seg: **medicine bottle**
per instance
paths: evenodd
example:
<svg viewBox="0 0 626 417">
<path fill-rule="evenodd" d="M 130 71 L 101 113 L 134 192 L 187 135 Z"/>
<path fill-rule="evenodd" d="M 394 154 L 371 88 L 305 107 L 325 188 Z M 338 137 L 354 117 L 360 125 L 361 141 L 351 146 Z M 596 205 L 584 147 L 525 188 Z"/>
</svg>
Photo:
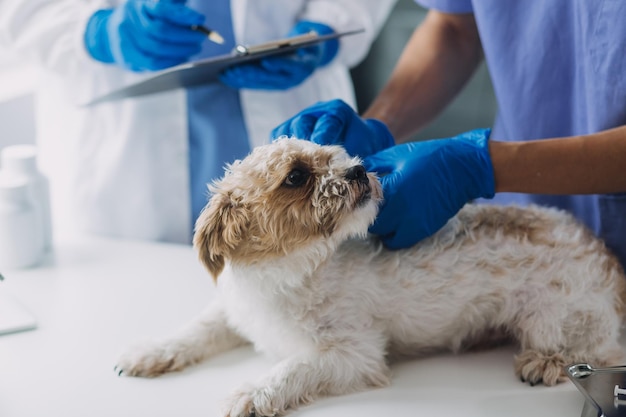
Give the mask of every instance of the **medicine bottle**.
<svg viewBox="0 0 626 417">
<path fill-rule="evenodd" d="M 44 248 L 47 252 L 52 246 L 52 224 L 50 204 L 50 198 L 49 183 L 47 177 L 40 172 L 37 165 L 37 149 L 35 145 L 14 145 L 3 148 L 0 154 L 0 169 L 10 177 L 24 178 L 27 181 L 34 200 L 36 210 L 41 219 L 44 235 Z"/>
<path fill-rule="evenodd" d="M 0 170 L 0 270 L 24 268 L 37 265 L 42 261 L 44 254 L 43 229 L 41 225 L 41 219 L 35 205 L 29 183 L 23 178 L 13 177 Z"/>
</svg>

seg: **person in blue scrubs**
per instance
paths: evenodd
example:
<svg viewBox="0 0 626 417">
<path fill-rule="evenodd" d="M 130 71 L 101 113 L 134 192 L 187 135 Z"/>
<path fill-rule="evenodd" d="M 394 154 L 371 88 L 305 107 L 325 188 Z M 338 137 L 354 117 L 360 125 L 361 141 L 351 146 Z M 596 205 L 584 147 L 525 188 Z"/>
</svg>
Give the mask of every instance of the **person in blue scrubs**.
<svg viewBox="0 0 626 417">
<path fill-rule="evenodd" d="M 381 173 L 385 202 L 371 231 L 380 235 L 384 243 L 392 249 L 407 247 L 435 232 L 467 202 L 473 200 L 497 204 L 539 204 L 568 210 L 604 240 L 626 267 L 626 70 L 626 2 L 620 0 L 588 1 L 417 0 L 430 11 L 408 43 L 389 81 L 362 117 L 347 111 L 341 103 L 330 102 L 305 110 L 276 128 L 273 135 L 296 133 L 319 143 L 343 143 L 351 153 L 364 157 L 367 169 Z M 488 65 L 500 110 L 492 129 L 480 129 L 452 138 L 394 145 L 389 136 L 399 143 L 434 119 L 462 88 L 483 58 Z M 373 131 L 363 134 L 363 122 L 378 120 L 388 128 L 387 132 Z"/>
</svg>

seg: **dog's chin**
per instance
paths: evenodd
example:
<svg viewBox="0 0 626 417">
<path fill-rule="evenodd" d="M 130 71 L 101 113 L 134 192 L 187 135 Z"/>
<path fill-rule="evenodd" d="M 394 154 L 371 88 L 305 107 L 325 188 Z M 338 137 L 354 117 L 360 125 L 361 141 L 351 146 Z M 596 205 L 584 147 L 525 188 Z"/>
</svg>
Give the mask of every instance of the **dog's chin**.
<svg viewBox="0 0 626 417">
<path fill-rule="evenodd" d="M 355 204 L 355 208 L 360 208 L 364 206 L 369 203 L 372 199 L 372 192 L 370 187 L 366 187 L 368 188 L 362 192 L 357 198 Z"/>
<path fill-rule="evenodd" d="M 382 191 L 379 183 L 375 176 L 370 174 L 368 177 L 369 181 L 363 183 L 359 183 L 354 189 L 355 193 L 354 204 L 354 208 L 361 208 L 369 203 L 373 200 L 375 200 L 376 205 L 382 196 Z"/>
<path fill-rule="evenodd" d="M 367 236 L 369 227 L 375 220 L 379 207 L 379 199 L 376 194 L 376 190 L 371 189 L 371 187 L 365 187 L 362 191 L 355 199 L 350 213 L 345 219 L 338 235 L 347 238 L 362 238 Z"/>
</svg>

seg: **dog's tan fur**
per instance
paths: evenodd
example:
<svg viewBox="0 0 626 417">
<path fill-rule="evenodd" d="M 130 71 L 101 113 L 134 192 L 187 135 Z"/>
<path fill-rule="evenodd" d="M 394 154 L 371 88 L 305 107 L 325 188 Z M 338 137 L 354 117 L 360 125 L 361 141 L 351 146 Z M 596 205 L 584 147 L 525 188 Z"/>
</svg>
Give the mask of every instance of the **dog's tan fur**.
<svg viewBox="0 0 626 417">
<path fill-rule="evenodd" d="M 224 414 L 231 417 L 276 415 L 309 402 L 321 395 L 336 395 L 389 384 L 388 361 L 390 357 L 413 356 L 441 350 L 460 351 L 469 347 L 513 338 L 521 350 L 514 359 L 515 371 L 524 381 L 552 385 L 565 379 L 563 368 L 568 363 L 585 361 L 597 366 L 616 364 L 623 359 L 618 341 L 626 292 L 623 270 L 603 244 L 565 212 L 550 209 L 468 205 L 439 232 L 406 250 L 387 251 L 376 238 L 367 236 L 368 225 L 375 219 L 382 192 L 375 175 L 357 168 L 360 162 L 338 147 L 322 147 L 303 140 L 285 139 L 254 150 L 246 159 L 233 163 L 224 178 L 212 186 L 212 199 L 198 221 L 195 242 L 201 260 L 216 280 L 218 296 L 202 315 L 174 337 L 130 352 L 121 358 L 117 367 L 127 375 L 152 376 L 179 369 L 250 341 L 258 350 L 281 360 L 270 374 L 232 394 Z"/>
</svg>

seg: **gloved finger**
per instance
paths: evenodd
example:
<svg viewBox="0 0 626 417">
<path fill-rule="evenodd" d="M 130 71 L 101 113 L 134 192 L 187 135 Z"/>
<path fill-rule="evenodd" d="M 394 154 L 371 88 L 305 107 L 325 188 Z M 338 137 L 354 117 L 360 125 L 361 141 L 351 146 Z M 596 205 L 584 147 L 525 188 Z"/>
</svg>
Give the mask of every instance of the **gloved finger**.
<svg viewBox="0 0 626 417">
<path fill-rule="evenodd" d="M 397 169 L 398 159 L 395 158 L 395 153 L 393 148 L 389 148 L 389 149 L 367 156 L 363 159 L 363 165 L 368 172 L 375 172 L 381 175 L 387 174 L 391 173 Z"/>
<path fill-rule="evenodd" d="M 188 27 L 177 25 L 152 17 L 141 9 L 143 2 L 138 2 L 130 1 L 125 4 L 124 9 L 116 9 L 113 16 L 118 15 L 115 19 L 120 31 L 123 27 L 135 38 L 142 41 L 148 38 L 153 38 L 170 43 L 196 45 L 202 44 L 207 36 L 192 30 Z"/>
<path fill-rule="evenodd" d="M 306 47 L 297 49 L 292 53 L 288 56 L 292 59 L 302 63 L 307 64 L 315 68 L 320 65 L 322 53 L 322 49 L 317 45 Z"/>
<path fill-rule="evenodd" d="M 381 178 L 380 179 L 383 195 L 383 202 L 381 206 L 377 217 L 374 223 L 370 228 L 370 232 L 384 236 L 388 236 L 395 232 L 399 227 L 399 222 L 402 217 L 397 214 L 404 213 L 405 209 L 402 199 L 397 194 L 397 188 L 401 174 L 396 172 Z"/>
<path fill-rule="evenodd" d="M 206 35 L 190 29 L 189 25 L 180 25 L 160 17 L 151 15 L 147 10 L 140 10 L 135 13 L 131 13 L 127 18 L 132 22 L 135 29 L 135 36 L 150 37 L 156 40 L 173 44 L 192 45 L 201 45 L 206 39 Z"/>
<path fill-rule="evenodd" d="M 229 71 L 228 73 L 224 72 L 220 73 L 218 77 L 220 82 L 225 85 L 233 89 L 237 90 L 241 88 L 242 88 L 241 82 L 239 78 L 233 75 L 233 73 Z"/>
<path fill-rule="evenodd" d="M 336 39 L 332 39 L 319 44 L 303 48 L 308 53 L 314 55 L 318 66 L 324 65 L 330 62 L 336 55 L 339 49 L 339 41 Z M 289 34 L 295 35 L 298 34 L 307 33 L 313 31 L 320 35 L 326 35 L 334 32 L 334 29 L 324 24 L 308 21 L 299 21 Z"/>
<path fill-rule="evenodd" d="M 311 136 L 317 122 L 318 118 L 325 114 L 334 112 L 337 108 L 348 105 L 339 99 L 335 99 L 330 101 L 325 101 L 319 102 L 303 110 L 295 116 L 277 127 L 272 131 L 271 136 L 275 138 L 281 136 L 291 136 L 297 133 L 301 139 L 306 139 L 311 140 Z"/>
<path fill-rule="evenodd" d="M 253 64 L 246 64 L 231 68 L 228 72 L 228 80 L 225 76 L 225 80 L 230 85 L 237 88 L 266 89 L 272 90 L 279 89 L 283 89 L 284 77 L 282 74 L 277 74 L 264 68 L 260 64 L 257 63 Z"/>
<path fill-rule="evenodd" d="M 239 69 L 240 71 L 242 88 L 271 89 L 279 89 L 283 76 L 282 74 L 277 74 L 271 71 L 268 71 L 259 64 L 250 64 L 249 66 L 245 66 Z"/>
<path fill-rule="evenodd" d="M 373 224 L 369 228 L 369 232 L 377 235 L 383 238 L 391 238 L 395 233 L 398 228 L 399 217 L 392 208 L 385 204 L 383 204 L 376 219 Z"/>
<path fill-rule="evenodd" d="M 311 141 L 317 143 L 312 140 L 318 121 L 317 116 L 306 114 L 294 117 L 292 124 L 292 136 L 302 139 L 306 139 Z"/>
<path fill-rule="evenodd" d="M 201 49 L 201 45 L 180 45 L 158 42 L 151 38 L 145 34 L 138 34 L 132 31 L 132 26 L 125 26 L 121 25 L 119 30 L 120 34 L 121 49 L 133 54 L 133 52 L 148 57 L 152 60 L 165 60 L 169 64 L 176 61 L 176 64 L 184 62 L 191 56 L 197 54 Z M 159 69 L 164 68 L 163 65 L 159 65 Z"/>
<path fill-rule="evenodd" d="M 296 53 L 301 56 L 304 55 L 308 55 L 315 59 L 319 59 L 320 56 L 322 52 L 323 46 L 326 43 L 324 42 L 321 44 L 319 44 L 303 47 L 296 50 Z"/>
<path fill-rule="evenodd" d="M 409 247 L 416 243 L 423 238 L 415 236 L 410 235 L 411 231 L 407 228 L 401 228 L 396 232 L 391 235 L 382 237 L 383 244 L 389 249 L 394 250 L 404 249 Z"/>
<path fill-rule="evenodd" d="M 145 61 L 147 69 L 154 70 L 161 70 L 169 68 L 174 66 L 179 65 L 187 61 L 186 59 L 175 59 L 171 58 L 155 57 L 149 55 L 145 57 Z"/>
<path fill-rule="evenodd" d="M 285 90 L 299 85 L 306 80 L 312 71 L 307 71 L 302 68 L 287 68 L 283 67 L 277 72 L 274 70 L 268 70 L 267 82 L 271 83 L 276 89 Z"/>
<path fill-rule="evenodd" d="M 310 140 L 321 145 L 342 145 L 344 142 L 342 135 L 346 126 L 345 120 L 332 113 L 325 113 L 320 116 L 315 127 Z"/>
<path fill-rule="evenodd" d="M 317 117 L 307 114 L 301 114 L 295 116 L 291 119 L 275 128 L 271 134 L 271 138 L 277 138 L 283 136 L 294 137 L 301 139 L 309 140 L 317 122 Z"/>
<path fill-rule="evenodd" d="M 160 41 L 174 44 L 189 45 L 201 45 L 208 37 L 204 34 L 186 27 L 178 26 L 168 23 L 160 21 L 152 21 L 145 30 L 150 36 Z"/>
<path fill-rule="evenodd" d="M 370 118 L 371 119 L 365 119 L 364 123 L 370 131 L 375 132 L 375 133 L 379 140 L 378 147 L 378 151 L 387 149 L 395 145 L 395 140 L 393 136 L 389 130 L 386 124 L 379 120 Z"/>
<path fill-rule="evenodd" d="M 123 63 L 124 67 L 132 71 L 137 72 L 149 70 L 152 71 L 165 69 L 185 62 L 185 59 L 177 59 L 157 57 L 135 51 L 132 56 L 128 56 L 129 49 L 121 50 L 122 59 L 116 59 L 116 61 Z"/>
<path fill-rule="evenodd" d="M 348 128 L 351 123 L 363 123 L 360 117 L 353 108 L 346 103 L 340 100 L 331 100 L 323 109 L 324 113 L 319 115 L 321 120 L 322 116 L 326 116 L 320 123 L 328 124 L 326 127 L 329 132 L 332 130 L 337 136 L 334 142 L 337 143 L 343 143 L 345 139 L 344 137 L 344 133 Z"/>
<path fill-rule="evenodd" d="M 184 4 L 160 0 L 150 0 L 143 3 L 142 11 L 155 20 L 167 22 L 184 27 L 188 27 L 196 25 L 200 25 L 204 23 L 205 17 L 200 13 L 184 5 Z"/>
<path fill-rule="evenodd" d="M 353 111 L 350 106 L 346 103 L 339 99 L 334 99 L 332 100 L 319 102 L 313 105 L 302 111 L 302 113 L 310 114 L 319 117 L 327 113 L 332 113 L 340 115 L 345 118 L 346 110 Z"/>
<path fill-rule="evenodd" d="M 190 23 L 182 24 L 172 21 L 171 17 L 177 15 L 174 13 L 163 16 L 154 13 L 155 8 L 163 9 L 176 8 L 187 8 L 179 4 L 177 5 L 170 2 L 158 1 L 159 6 L 155 5 L 153 1 L 148 2 L 132 2 L 140 4 L 128 15 L 128 19 L 133 22 L 138 32 L 164 42 L 179 44 L 198 45 L 202 44 L 206 39 L 205 35 L 199 32 L 189 29 L 192 24 L 200 24 L 204 21 L 204 17 L 193 10 L 189 9 L 197 17 L 193 19 L 189 19 Z"/>
<path fill-rule="evenodd" d="M 218 77 L 220 81 L 224 84 L 233 88 L 238 88 L 234 83 L 236 80 L 236 72 L 234 68 L 227 68 L 219 73 Z"/>
<path fill-rule="evenodd" d="M 283 57 L 274 57 L 270 58 L 261 59 L 260 65 L 268 71 L 281 76 L 285 78 L 285 81 L 294 80 L 298 80 L 302 81 L 308 77 L 314 70 L 315 66 L 310 63 L 300 61 L 295 59 Z"/>
<path fill-rule="evenodd" d="M 237 89 L 249 87 L 254 74 L 259 72 L 256 64 L 245 64 L 228 68 L 220 73 L 219 78 L 222 83 L 232 88 Z"/>
<path fill-rule="evenodd" d="M 160 41 L 144 34 L 145 35 L 138 35 L 133 37 L 132 42 L 135 43 L 137 49 L 146 54 L 156 57 L 185 61 L 190 57 L 197 54 L 201 51 L 201 44 L 179 44 Z"/>
</svg>

